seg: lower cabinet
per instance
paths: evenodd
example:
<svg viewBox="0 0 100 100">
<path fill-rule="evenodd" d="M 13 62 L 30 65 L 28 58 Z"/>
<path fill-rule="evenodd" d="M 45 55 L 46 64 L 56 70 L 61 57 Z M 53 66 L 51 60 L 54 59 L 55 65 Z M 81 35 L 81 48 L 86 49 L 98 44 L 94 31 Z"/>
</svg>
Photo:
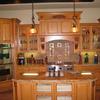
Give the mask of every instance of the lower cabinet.
<svg viewBox="0 0 100 100">
<path fill-rule="evenodd" d="M 93 73 L 96 78 L 96 83 L 95 81 L 96 85 L 95 83 L 96 91 L 95 96 L 95 100 L 100 100 L 100 66 L 99 68 L 100 64 L 96 64 L 89 66 L 88 64 L 86 65 L 82 64 L 84 65 L 78 65 L 74 66 L 74 70 L 77 72 L 81 72 L 83 71 L 87 72 L 85 71 L 89 72 L 88 71 Z"/>
<path fill-rule="evenodd" d="M 12 81 L 11 80 L 7 80 L 5 81 L 0 81 L 0 100 L 13 100 L 12 86 Z"/>
<path fill-rule="evenodd" d="M 89 81 L 70 81 L 72 82 L 68 81 L 68 82 L 64 80 L 57 81 L 53 80 L 55 81 L 50 80 L 46 81 L 48 80 L 43 81 L 45 80 L 34 81 L 18 80 L 17 81 L 13 81 L 13 88 L 14 100 L 96 100 L 94 99 L 95 85 L 93 86 L 92 80 L 91 82 Z"/>
<path fill-rule="evenodd" d="M 91 83 L 88 82 L 84 82 L 84 81 L 78 82 L 76 83 L 76 90 L 75 91 L 76 92 L 76 99 L 75 100 L 95 100 L 95 94 L 94 93 L 95 92 L 95 88 L 94 88 L 95 87 L 95 84 L 94 83 L 91 84 Z M 94 91 L 94 92 L 93 92 Z"/>
<path fill-rule="evenodd" d="M 98 86 L 96 86 L 96 100 L 100 100 L 100 85 Z"/>
</svg>

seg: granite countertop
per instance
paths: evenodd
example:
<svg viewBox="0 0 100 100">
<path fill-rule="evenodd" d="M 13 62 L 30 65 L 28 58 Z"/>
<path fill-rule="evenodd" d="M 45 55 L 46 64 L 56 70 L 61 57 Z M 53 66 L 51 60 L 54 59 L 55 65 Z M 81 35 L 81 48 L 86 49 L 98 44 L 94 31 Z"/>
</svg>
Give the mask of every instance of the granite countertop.
<svg viewBox="0 0 100 100">
<path fill-rule="evenodd" d="M 26 76 L 21 75 L 23 76 L 14 80 L 71 80 L 69 81 L 74 80 L 74 81 L 77 80 L 86 80 L 95 81 L 96 79 L 95 75 L 92 73 L 92 75 L 82 75 L 81 73 L 77 72 L 63 72 L 63 75 L 59 77 L 58 76 L 52 77 L 54 76 L 51 77 L 47 75 L 47 72 L 41 72 L 40 74 L 39 72 L 37 76 L 29 75 L 31 76 L 25 75 Z"/>
</svg>

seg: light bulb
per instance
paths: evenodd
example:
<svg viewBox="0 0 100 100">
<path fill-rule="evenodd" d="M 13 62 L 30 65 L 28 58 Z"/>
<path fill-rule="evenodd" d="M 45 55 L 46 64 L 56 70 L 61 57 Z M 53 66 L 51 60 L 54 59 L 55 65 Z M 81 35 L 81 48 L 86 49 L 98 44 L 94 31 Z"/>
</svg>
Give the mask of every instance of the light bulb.
<svg viewBox="0 0 100 100">
<path fill-rule="evenodd" d="M 30 33 L 36 33 L 36 29 L 35 28 L 31 28 Z"/>
<path fill-rule="evenodd" d="M 72 32 L 77 32 L 77 27 L 72 26 L 74 27 L 72 27 Z"/>
</svg>

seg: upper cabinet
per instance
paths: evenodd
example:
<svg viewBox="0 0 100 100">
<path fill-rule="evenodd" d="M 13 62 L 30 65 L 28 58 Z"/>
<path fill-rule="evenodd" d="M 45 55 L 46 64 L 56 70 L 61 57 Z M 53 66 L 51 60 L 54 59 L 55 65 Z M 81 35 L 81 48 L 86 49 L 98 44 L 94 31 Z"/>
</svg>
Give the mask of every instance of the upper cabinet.
<svg viewBox="0 0 100 100">
<path fill-rule="evenodd" d="M 92 32 L 93 36 L 92 41 L 93 43 L 92 48 L 96 49 L 100 49 L 100 24 L 92 27 Z"/>
<path fill-rule="evenodd" d="M 15 32 L 16 34 L 15 30 L 16 32 L 16 23 L 19 23 L 19 20 L 17 19 L 12 19 L 4 18 L 0 18 L 0 42 L 5 42 L 10 43 L 14 42 L 16 37 Z"/>
<path fill-rule="evenodd" d="M 37 35 L 38 32 L 38 28 L 37 30 L 37 33 L 32 34 L 30 31 L 30 30 L 32 26 L 31 24 L 26 24 L 22 25 L 21 23 L 20 27 L 20 31 L 18 35 L 18 50 L 22 52 L 23 51 L 27 51 L 38 50 L 38 35 L 37 37 L 38 33 Z M 37 26 L 35 27 L 37 28 Z"/>
<path fill-rule="evenodd" d="M 81 35 L 82 47 L 81 45 L 82 49 L 83 50 L 100 50 L 100 23 L 82 23 L 81 26 Z"/>
<path fill-rule="evenodd" d="M 37 12 L 39 19 L 39 23 L 40 21 L 39 26 L 39 34 L 42 35 L 72 35 L 73 34 L 72 30 L 72 26 L 73 20 L 72 21 L 73 16 L 73 12 L 69 12 L 55 13 L 39 12 L 38 14 Z M 81 29 L 80 28 L 80 22 L 79 24 L 80 16 L 81 12 L 76 12 L 77 21 L 76 19 L 77 25 L 77 29 Z M 80 30 L 77 30 L 76 34 L 77 33 L 78 35 L 79 31 Z"/>
</svg>

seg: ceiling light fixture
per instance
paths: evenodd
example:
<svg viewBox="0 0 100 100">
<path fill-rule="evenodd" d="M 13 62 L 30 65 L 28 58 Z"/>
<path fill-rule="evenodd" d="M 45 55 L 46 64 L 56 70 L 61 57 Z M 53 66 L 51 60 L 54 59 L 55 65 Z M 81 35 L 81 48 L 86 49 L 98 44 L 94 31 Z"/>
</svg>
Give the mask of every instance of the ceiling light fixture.
<svg viewBox="0 0 100 100">
<path fill-rule="evenodd" d="M 34 3 L 32 1 L 32 26 L 30 32 L 32 33 L 36 33 L 35 23 L 34 20 Z"/>
<path fill-rule="evenodd" d="M 75 10 L 76 10 L 75 4 L 75 0 L 73 0 L 73 16 L 72 21 L 73 19 L 72 26 L 72 32 L 77 32 L 77 16 L 74 14 L 76 14 Z"/>
</svg>

